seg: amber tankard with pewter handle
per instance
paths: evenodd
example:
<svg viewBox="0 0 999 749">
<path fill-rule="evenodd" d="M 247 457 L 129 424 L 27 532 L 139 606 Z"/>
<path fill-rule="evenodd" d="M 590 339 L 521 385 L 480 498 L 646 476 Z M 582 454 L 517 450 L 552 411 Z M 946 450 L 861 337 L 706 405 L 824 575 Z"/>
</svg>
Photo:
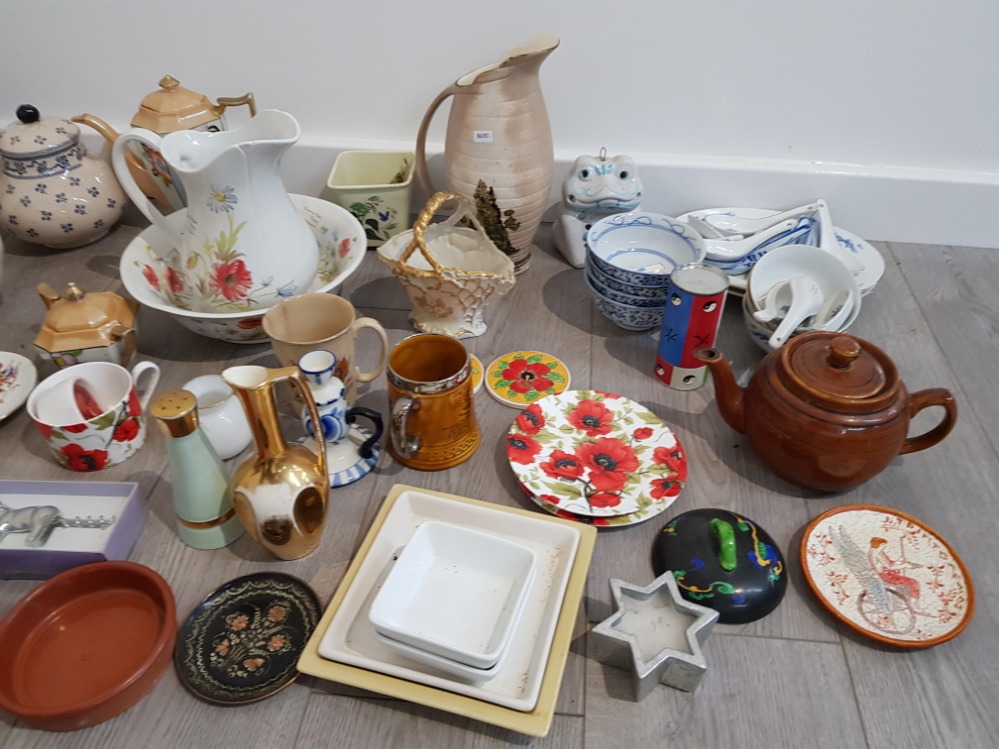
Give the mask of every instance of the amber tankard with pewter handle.
<svg viewBox="0 0 999 749">
<path fill-rule="evenodd" d="M 450 468 L 467 460 L 477 448 L 482 437 L 474 414 L 470 358 L 464 346 L 456 339 L 440 334 L 423 333 L 408 337 L 395 346 L 389 356 L 387 376 L 391 426 L 390 452 L 397 461 L 410 468 L 431 471 Z"/>
</svg>

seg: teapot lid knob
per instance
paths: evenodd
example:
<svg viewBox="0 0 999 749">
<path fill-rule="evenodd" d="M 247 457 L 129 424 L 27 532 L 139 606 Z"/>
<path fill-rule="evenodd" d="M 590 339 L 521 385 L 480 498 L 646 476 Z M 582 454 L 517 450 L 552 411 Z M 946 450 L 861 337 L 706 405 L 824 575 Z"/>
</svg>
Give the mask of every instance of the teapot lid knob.
<svg viewBox="0 0 999 749">
<path fill-rule="evenodd" d="M 167 90 L 171 90 L 177 88 L 180 83 L 177 79 L 169 75 L 166 75 L 159 81 L 158 85 L 162 88 Z"/>
<path fill-rule="evenodd" d="M 69 282 L 63 296 L 63 298 L 69 301 L 80 301 L 86 296 L 86 292 L 74 282 Z"/>
<path fill-rule="evenodd" d="M 847 369 L 859 356 L 861 352 L 861 348 L 858 342 L 854 338 L 847 336 L 837 336 L 830 343 L 828 362 L 831 367 L 838 370 Z"/>
<path fill-rule="evenodd" d="M 28 124 L 36 122 L 40 119 L 40 112 L 35 106 L 26 104 L 18 107 L 16 111 L 16 115 L 19 121 L 25 124 Z"/>
</svg>

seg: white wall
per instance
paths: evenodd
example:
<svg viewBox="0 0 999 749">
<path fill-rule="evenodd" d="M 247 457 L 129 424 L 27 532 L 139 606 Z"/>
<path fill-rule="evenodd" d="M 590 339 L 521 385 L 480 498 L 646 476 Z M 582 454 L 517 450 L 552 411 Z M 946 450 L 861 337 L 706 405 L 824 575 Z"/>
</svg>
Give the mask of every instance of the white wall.
<svg viewBox="0 0 999 749">
<path fill-rule="evenodd" d="M 999 4 L 980 0 L 624 0 L 600 4 L 578 0 L 508 0 L 492 3 L 314 0 L 177 0 L 157 3 L 120 0 L 0 0 L 0 125 L 12 121 L 17 104 L 33 103 L 46 115 L 96 114 L 121 129 L 127 126 L 139 102 L 166 72 L 213 98 L 253 92 L 260 106 L 284 109 L 298 117 L 305 135 L 282 163 L 290 191 L 319 194 L 338 149 L 412 147 L 421 117 L 434 95 L 461 75 L 499 58 L 505 50 L 542 31 L 558 34 L 562 43 L 541 69 L 559 162 L 552 203 L 568 164 L 581 153 L 629 153 L 639 160 L 648 209 L 674 213 L 705 206 L 733 204 L 787 207 L 821 196 L 827 198 L 837 224 L 870 239 L 999 246 L 991 217 L 999 200 L 999 81 L 996 75 Z M 440 149 L 447 109 L 436 118 L 429 141 Z"/>
</svg>

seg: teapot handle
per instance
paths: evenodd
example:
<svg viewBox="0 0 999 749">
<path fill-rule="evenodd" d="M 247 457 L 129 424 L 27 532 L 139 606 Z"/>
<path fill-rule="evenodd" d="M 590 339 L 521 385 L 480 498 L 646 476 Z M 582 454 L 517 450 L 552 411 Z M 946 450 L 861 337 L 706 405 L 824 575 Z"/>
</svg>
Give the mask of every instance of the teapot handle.
<svg viewBox="0 0 999 749">
<path fill-rule="evenodd" d="M 247 106 L 251 117 L 255 116 L 257 112 L 254 96 L 251 91 L 239 97 L 218 97 L 217 104 L 224 110 L 225 108 L 245 105 Z"/>
<path fill-rule="evenodd" d="M 432 195 L 437 192 L 432 183 L 427 165 L 425 149 L 427 132 L 434 115 L 444 100 L 456 93 L 456 86 L 452 85 L 440 92 L 426 111 L 419 127 L 415 149 L 417 177 L 427 195 Z"/>
<path fill-rule="evenodd" d="M 899 451 L 900 455 L 916 452 L 934 446 L 945 438 L 954 427 L 957 417 L 957 405 L 951 392 L 943 388 L 930 388 L 913 393 L 910 397 L 910 418 L 925 408 L 933 406 L 942 406 L 946 412 L 942 420 L 932 429 L 920 435 L 907 438 Z"/>
<path fill-rule="evenodd" d="M 112 166 L 122 187 L 136 206 L 151 223 L 168 235 L 171 241 L 171 248 L 181 246 L 182 242 L 180 234 L 154 205 L 139 187 L 129 167 L 129 157 L 131 153 L 126 146 L 131 141 L 137 141 L 158 152 L 162 150 L 163 139 L 151 131 L 138 128 L 121 134 L 112 146 Z"/>
</svg>

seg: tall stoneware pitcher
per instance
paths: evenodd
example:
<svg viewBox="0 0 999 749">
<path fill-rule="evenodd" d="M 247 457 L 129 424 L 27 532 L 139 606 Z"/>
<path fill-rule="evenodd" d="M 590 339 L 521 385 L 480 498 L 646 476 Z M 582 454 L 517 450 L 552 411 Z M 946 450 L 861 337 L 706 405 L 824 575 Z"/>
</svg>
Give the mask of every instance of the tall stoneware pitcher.
<svg viewBox="0 0 999 749">
<path fill-rule="evenodd" d="M 467 74 L 439 94 L 429 107 L 419 128 L 416 147 L 418 177 L 429 195 L 438 192 L 429 176 L 425 151 L 427 131 L 437 109 L 448 97 L 453 97 L 446 132 L 444 159 L 448 188 L 475 200 L 484 225 L 492 240 L 513 259 L 518 274 L 528 267 L 533 239 L 549 202 L 554 160 L 551 129 L 539 79 L 540 66 L 560 42 L 555 35 L 543 34 L 509 50 L 500 61 Z"/>
<path fill-rule="evenodd" d="M 300 126 L 290 114 L 276 110 L 264 110 L 236 129 L 221 132 L 177 131 L 162 137 L 143 128 L 126 131 L 113 143 L 112 163 L 125 191 L 146 217 L 169 237 L 173 248 L 160 259 L 167 265 L 159 276 L 168 279 L 163 291 L 175 307 L 201 312 L 236 312 L 269 308 L 282 298 L 307 291 L 316 275 L 319 256 L 317 240 L 291 200 L 278 171 L 281 157 L 300 137 Z M 158 152 L 183 184 L 188 208 L 165 217 L 139 188 L 129 167 L 129 144 L 134 142 Z"/>
<path fill-rule="evenodd" d="M 248 457 L 235 470 L 230 481 L 236 513 L 250 535 L 278 558 L 288 560 L 304 557 L 316 549 L 321 539 L 326 516 L 329 484 L 324 440 L 316 440 L 317 454 L 299 444 L 289 444 L 281 433 L 274 389 L 275 384 L 288 381 L 296 387 L 307 405 L 314 423 L 320 423 L 320 417 L 305 379 L 296 367 L 273 369 L 255 365 L 228 367 L 221 375 L 239 397 L 250 423 L 256 446 L 255 454 Z"/>
</svg>

